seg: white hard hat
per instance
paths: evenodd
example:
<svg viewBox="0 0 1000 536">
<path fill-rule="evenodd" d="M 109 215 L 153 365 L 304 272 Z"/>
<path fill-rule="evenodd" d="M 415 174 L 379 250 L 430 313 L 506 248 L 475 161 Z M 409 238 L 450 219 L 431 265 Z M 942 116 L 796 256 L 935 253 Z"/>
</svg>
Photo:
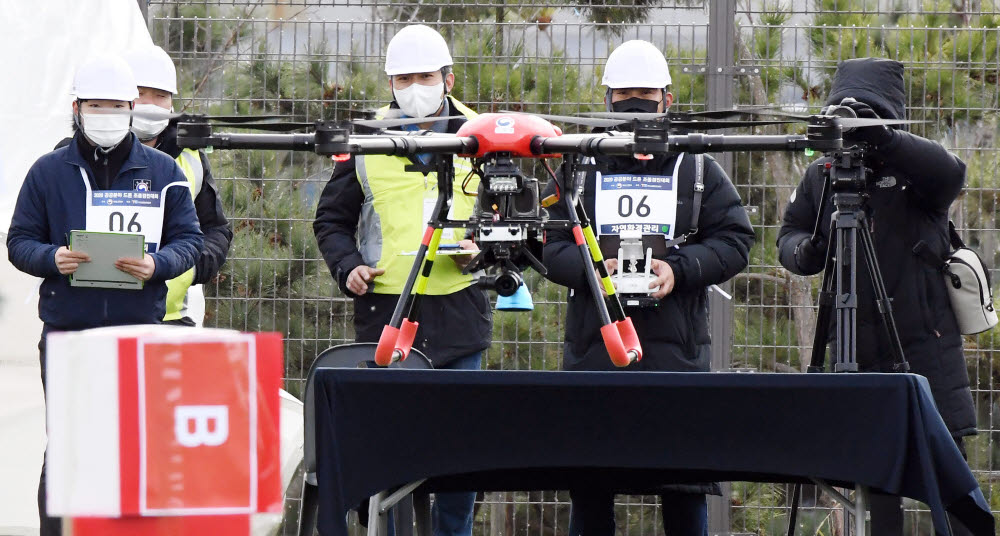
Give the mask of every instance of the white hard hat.
<svg viewBox="0 0 1000 536">
<path fill-rule="evenodd" d="M 649 42 L 640 40 L 631 40 L 621 44 L 609 55 L 603 77 L 602 84 L 612 89 L 625 88 L 664 88 L 672 83 L 666 60 L 662 52 Z"/>
<path fill-rule="evenodd" d="M 135 78 L 137 86 L 157 89 L 169 92 L 173 94 L 177 94 L 176 70 L 172 60 L 166 52 L 159 46 L 152 46 L 131 51 L 124 56 L 130 67 Z"/>
<path fill-rule="evenodd" d="M 447 44 L 444 39 L 436 30 L 424 25 L 411 25 L 403 28 L 390 40 L 386 52 L 385 73 L 391 75 L 431 72 L 454 64 Z"/>
<path fill-rule="evenodd" d="M 137 86 L 133 75 L 125 60 L 117 56 L 110 56 L 106 55 L 87 60 L 79 66 L 75 74 L 72 93 L 79 99 L 102 99 L 126 101 L 130 102 L 138 98 Z"/>
</svg>

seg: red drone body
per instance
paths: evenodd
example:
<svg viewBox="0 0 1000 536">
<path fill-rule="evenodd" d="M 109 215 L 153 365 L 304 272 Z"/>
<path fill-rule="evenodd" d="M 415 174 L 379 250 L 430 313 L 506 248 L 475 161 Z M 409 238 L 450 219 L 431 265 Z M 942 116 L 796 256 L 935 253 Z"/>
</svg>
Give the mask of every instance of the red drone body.
<svg viewBox="0 0 1000 536">
<path fill-rule="evenodd" d="M 477 153 L 462 155 L 468 157 L 482 157 L 489 153 L 507 152 L 516 157 L 559 157 L 555 154 L 543 155 L 533 154 L 530 147 L 532 140 L 538 137 L 557 137 L 562 135 L 562 130 L 540 117 L 524 114 L 486 113 L 464 123 L 455 135 L 459 137 L 475 137 L 478 143 Z"/>
</svg>

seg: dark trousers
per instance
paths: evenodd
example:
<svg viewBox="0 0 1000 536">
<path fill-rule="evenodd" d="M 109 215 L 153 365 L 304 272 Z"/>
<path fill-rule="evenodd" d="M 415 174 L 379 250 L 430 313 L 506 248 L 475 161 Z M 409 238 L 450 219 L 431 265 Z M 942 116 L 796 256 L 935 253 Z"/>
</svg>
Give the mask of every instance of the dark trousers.
<svg viewBox="0 0 1000 536">
<path fill-rule="evenodd" d="M 570 517 L 569 536 L 614 536 L 616 532 L 614 508 L 614 493 L 605 490 L 575 489 L 569 491 L 572 503 Z M 663 529 L 667 536 L 708 536 L 707 517 L 707 503 L 705 494 L 675 492 L 668 492 L 661 495 Z"/>
<path fill-rule="evenodd" d="M 902 536 L 904 532 L 904 514 L 901 496 L 890 495 L 872 492 L 870 496 L 871 522 L 871 533 L 875 536 Z M 949 520 L 954 536 L 972 535 L 970 531 L 956 518 L 948 513 Z M 967 455 L 962 437 L 954 438 L 963 458 L 967 459 Z"/>
<path fill-rule="evenodd" d="M 47 515 L 46 500 L 46 459 L 44 456 L 39 482 L 37 499 L 40 525 L 40 536 L 61 536 L 62 532 L 62 519 L 59 517 L 50 517 Z M 44 394 L 46 386 L 45 378 L 46 370 L 46 336 L 51 331 L 57 331 L 57 329 L 45 323 L 42 331 L 40 341 L 38 345 L 42 385 Z"/>
</svg>

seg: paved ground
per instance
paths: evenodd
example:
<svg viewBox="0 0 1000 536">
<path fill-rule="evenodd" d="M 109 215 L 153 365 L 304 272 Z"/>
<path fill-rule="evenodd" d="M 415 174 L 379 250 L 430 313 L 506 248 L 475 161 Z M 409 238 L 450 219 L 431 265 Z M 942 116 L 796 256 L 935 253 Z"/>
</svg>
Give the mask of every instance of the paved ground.
<svg viewBox="0 0 1000 536">
<path fill-rule="evenodd" d="M 44 406 L 37 362 L 0 360 L 0 536 L 38 535 L 36 496 L 38 478 L 44 446 Z"/>
</svg>

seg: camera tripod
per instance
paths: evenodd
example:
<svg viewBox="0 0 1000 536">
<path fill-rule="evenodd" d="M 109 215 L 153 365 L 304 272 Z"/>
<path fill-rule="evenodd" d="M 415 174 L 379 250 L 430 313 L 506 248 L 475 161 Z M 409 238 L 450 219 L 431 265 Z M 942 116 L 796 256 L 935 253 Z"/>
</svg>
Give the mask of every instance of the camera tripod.
<svg viewBox="0 0 1000 536">
<path fill-rule="evenodd" d="M 832 190 L 832 200 L 835 210 L 831 223 L 816 327 L 809 372 L 820 372 L 824 371 L 826 343 L 829 338 L 830 314 L 836 314 L 835 322 L 833 372 L 858 372 L 857 353 L 857 319 L 858 299 L 857 270 L 859 247 L 871 283 L 883 333 L 888 340 L 893 357 L 893 372 L 909 372 L 909 366 L 904 355 L 891 303 L 878 262 L 875 248 L 865 211 L 866 190 L 868 186 L 867 170 L 864 165 L 864 146 L 856 146 L 831 154 L 831 161 L 823 165 L 826 178 L 822 199 L 824 203 L 828 191 Z M 816 237 L 822 214 L 821 208 L 812 240 L 816 243 Z"/>
<path fill-rule="evenodd" d="M 866 149 L 862 144 L 829 153 L 830 161 L 823 164 L 825 181 L 813 234 L 810 240 L 816 245 L 827 195 L 832 191 L 832 202 L 835 210 L 830 223 L 829 242 L 827 249 L 810 364 L 807 371 L 811 373 L 824 372 L 827 343 L 831 324 L 835 327 L 832 366 L 833 372 L 855 372 L 859 371 L 857 357 L 858 261 L 859 247 L 874 293 L 875 302 L 884 336 L 888 339 L 893 357 L 893 372 L 909 372 L 909 365 L 905 358 L 891 304 L 879 264 L 865 209 L 869 180 L 864 161 Z M 787 535 L 794 535 L 802 484 L 796 483 L 793 488 Z M 828 485 L 816 482 L 826 491 L 832 494 L 837 500 L 853 507 L 851 501 Z M 863 510 L 866 490 L 858 486 L 855 500 Z M 864 534 L 864 517 L 855 520 L 858 535 Z"/>
</svg>

